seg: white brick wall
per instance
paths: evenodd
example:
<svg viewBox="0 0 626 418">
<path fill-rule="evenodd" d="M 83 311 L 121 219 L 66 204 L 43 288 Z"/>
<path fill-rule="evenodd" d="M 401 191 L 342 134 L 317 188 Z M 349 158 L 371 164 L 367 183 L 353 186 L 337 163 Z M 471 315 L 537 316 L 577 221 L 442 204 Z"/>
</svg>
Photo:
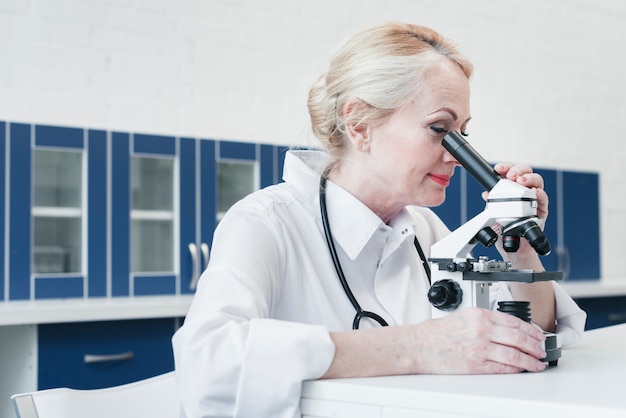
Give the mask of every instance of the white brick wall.
<svg viewBox="0 0 626 418">
<path fill-rule="evenodd" d="M 535 166 L 601 171 L 602 270 L 607 279 L 624 277 L 621 267 L 621 224 L 626 217 L 626 196 L 621 165 L 626 154 L 626 141 L 619 136 L 626 113 L 626 59 L 622 53 L 626 30 L 626 4 L 620 0 L 580 0 L 565 2 L 558 0 L 386 0 L 262 0 L 0 0 L 0 120 L 134 131 L 292 144 L 309 144 L 306 97 L 309 86 L 325 68 L 331 54 L 344 37 L 365 26 L 383 20 L 405 20 L 429 25 L 454 40 L 474 60 L 472 142 L 488 160 L 528 161 Z"/>
</svg>

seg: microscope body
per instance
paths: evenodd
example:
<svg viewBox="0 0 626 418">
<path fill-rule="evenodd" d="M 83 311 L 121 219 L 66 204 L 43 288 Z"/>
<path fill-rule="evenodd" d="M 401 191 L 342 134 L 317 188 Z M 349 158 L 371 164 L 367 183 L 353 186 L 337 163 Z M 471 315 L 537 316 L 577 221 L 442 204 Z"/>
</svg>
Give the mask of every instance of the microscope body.
<svg viewBox="0 0 626 418">
<path fill-rule="evenodd" d="M 433 306 L 433 317 L 441 317 L 458 308 L 471 307 L 489 308 L 489 283 L 496 281 L 536 281 L 537 272 L 513 270 L 507 262 L 471 258 L 470 251 L 479 242 L 476 237 L 478 233 L 497 224 L 505 226 L 513 224 L 519 219 L 539 221 L 536 214 L 537 206 L 536 195 L 533 191 L 509 180 L 500 179 L 488 194 L 486 209 L 432 246 L 430 260 L 433 286 L 442 280 L 452 280 L 459 285 L 463 295 L 458 305 L 453 300 L 449 305 Z"/>
<path fill-rule="evenodd" d="M 430 259 L 432 284 L 428 296 L 432 306 L 432 318 L 443 317 L 459 309 L 470 307 L 490 308 L 490 287 L 493 282 L 507 281 L 530 282 L 562 279 L 562 272 L 536 272 L 532 270 L 516 270 L 507 262 L 487 259 L 483 257 L 473 258 L 470 253 L 473 247 L 480 243 L 488 247 L 494 244 L 499 237 L 492 228 L 498 224 L 505 251 L 516 252 L 521 239 L 527 239 L 533 248 L 542 256 L 550 252 L 549 244 L 539 226 L 542 222 L 537 216 L 537 198 L 535 192 L 510 180 L 501 178 L 481 156 L 456 132 L 450 132 L 445 136 L 443 144 L 452 154 L 488 192 L 488 196 L 485 209 L 480 213 L 439 241 L 432 246 Z M 546 350 L 548 354 L 545 361 L 552 365 L 556 365 L 562 351 L 556 334 L 547 333 Z"/>
</svg>

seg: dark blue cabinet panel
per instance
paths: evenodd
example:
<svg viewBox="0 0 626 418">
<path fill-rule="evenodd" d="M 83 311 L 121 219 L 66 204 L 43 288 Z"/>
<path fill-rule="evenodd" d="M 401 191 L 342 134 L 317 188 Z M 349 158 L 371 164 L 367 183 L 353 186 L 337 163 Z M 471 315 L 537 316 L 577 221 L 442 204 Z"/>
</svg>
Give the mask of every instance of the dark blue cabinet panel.
<svg viewBox="0 0 626 418">
<path fill-rule="evenodd" d="M 599 184 L 599 178 L 597 174 L 593 173 L 574 172 L 566 171 L 563 175 L 563 235 L 567 253 L 568 280 L 599 279 L 601 275 L 600 268 Z"/>
<path fill-rule="evenodd" d="M 179 248 L 180 266 L 180 291 L 187 294 L 191 291 L 190 286 L 193 274 L 194 263 L 193 256 L 189 247 L 189 243 L 193 243 L 199 245 L 197 237 L 197 193 L 198 187 L 197 174 L 198 168 L 196 155 L 197 155 L 196 149 L 200 147 L 196 140 L 191 138 L 181 138 L 180 143 L 180 163 L 179 182 L 180 204 L 180 244 Z"/>
<path fill-rule="evenodd" d="M 250 160 L 252 161 L 257 159 L 256 151 L 257 145 L 253 143 L 235 142 L 223 141 L 219 141 L 219 159 L 229 159 Z"/>
<path fill-rule="evenodd" d="M 10 152 L 9 185 L 10 189 L 9 196 L 9 213 L 10 221 L 8 225 L 9 243 L 9 296 L 10 300 L 29 299 L 31 290 L 30 281 L 31 249 L 31 195 L 30 191 L 31 177 L 31 125 L 11 123 L 8 128 L 10 137 L 9 144 Z"/>
<path fill-rule="evenodd" d="M 113 386 L 128 383 L 153 376 L 173 370 L 174 366 L 171 344 L 171 338 L 175 330 L 176 322 L 173 318 L 159 319 L 130 320 L 38 325 L 38 389 L 45 389 L 59 387 L 69 387 L 79 389 L 92 389 Z M 88 362 L 85 356 L 110 356 L 108 361 Z"/>
<path fill-rule="evenodd" d="M 0 219 L 6 219 L 5 209 L 6 207 L 5 195 L 6 189 L 5 181 L 6 159 L 6 136 L 7 124 L 4 122 L 0 122 Z M 5 238 L 6 230 L 4 222 L 0 222 L 0 254 L 6 254 L 5 249 Z M 5 282 L 7 279 L 3 273 L 3 280 L 0 280 L 0 300 L 4 300 L 5 294 Z M 0 271 L 5 272 L 5 256 L 0 256 Z"/>
<path fill-rule="evenodd" d="M 283 180 L 283 172 L 284 162 L 286 154 L 289 149 L 288 147 L 284 147 L 278 146 L 276 147 L 277 153 L 277 161 L 276 165 L 277 175 L 276 183 L 282 182 Z"/>
<path fill-rule="evenodd" d="M 270 185 L 278 183 L 277 169 L 276 165 L 278 156 L 276 147 L 269 145 L 260 145 L 260 187 L 263 188 Z"/>
<path fill-rule="evenodd" d="M 134 153 L 174 156 L 176 155 L 176 145 L 175 138 L 167 136 L 136 134 L 133 137 L 133 149 Z"/>
<path fill-rule="evenodd" d="M 35 146 L 62 148 L 83 149 L 84 147 L 84 130 L 79 128 L 61 127 L 55 126 L 37 125 L 35 128 Z"/>
<path fill-rule="evenodd" d="M 200 242 L 211 243 L 213 238 L 213 233 L 216 226 L 217 196 L 217 170 L 216 145 L 215 141 L 209 140 L 200 140 L 200 166 L 199 170 L 200 192 L 198 197 L 200 200 L 201 224 L 199 227 L 200 233 Z"/>
<path fill-rule="evenodd" d="M 587 330 L 625 323 L 626 323 L 626 296 L 615 296 L 613 297 L 602 297 L 580 298 L 575 299 L 580 308 L 584 310 L 587 314 L 587 320 L 585 328 Z"/>
<path fill-rule="evenodd" d="M 107 293 L 107 219 L 108 215 L 107 192 L 107 178 L 108 174 L 107 157 L 107 132 L 98 130 L 89 130 L 88 135 L 88 161 L 87 166 L 88 174 L 87 183 L 88 243 L 87 248 L 88 270 L 87 274 L 88 280 L 88 297 L 105 297 Z"/>
<path fill-rule="evenodd" d="M 130 292 L 129 282 L 130 278 L 130 154 L 130 134 L 113 132 L 111 140 L 111 220 L 112 224 L 111 233 L 111 296 L 128 296 Z"/>
</svg>

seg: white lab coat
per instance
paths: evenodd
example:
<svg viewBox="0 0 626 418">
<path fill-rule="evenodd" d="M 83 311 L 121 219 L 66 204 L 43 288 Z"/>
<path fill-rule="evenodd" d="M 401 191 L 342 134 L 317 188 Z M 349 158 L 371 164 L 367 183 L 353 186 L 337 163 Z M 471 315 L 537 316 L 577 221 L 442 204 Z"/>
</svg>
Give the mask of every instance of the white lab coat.
<svg viewBox="0 0 626 418">
<path fill-rule="evenodd" d="M 254 193 L 233 206 L 217 226 L 209 265 L 200 280 L 197 291 L 183 326 L 174 335 L 173 344 L 183 417 L 300 417 L 299 402 L 302 382 L 322 376 L 331 364 L 334 354 L 334 347 L 328 332 L 351 329 L 355 312 L 340 284 L 325 241 L 318 198 L 320 172 L 329 161 L 324 153 L 313 151 L 288 152 L 285 163 L 284 182 Z M 329 181 L 327 187 L 328 217 L 343 270 L 353 292 L 362 308 L 379 314 L 392 326 L 419 322 L 431 318 L 431 307 L 426 297 L 429 285 L 421 260 L 413 246 L 413 237 L 417 236 L 428 258 L 430 246 L 450 232 L 437 216 L 427 208 L 409 207 L 386 224 L 352 195 Z M 556 285 L 558 332 L 566 345 L 583 333 L 585 315 L 562 289 Z M 493 300 L 510 300 L 511 296 L 505 283 L 492 290 Z M 361 328 L 379 326 L 366 319 L 361 322 Z"/>
</svg>

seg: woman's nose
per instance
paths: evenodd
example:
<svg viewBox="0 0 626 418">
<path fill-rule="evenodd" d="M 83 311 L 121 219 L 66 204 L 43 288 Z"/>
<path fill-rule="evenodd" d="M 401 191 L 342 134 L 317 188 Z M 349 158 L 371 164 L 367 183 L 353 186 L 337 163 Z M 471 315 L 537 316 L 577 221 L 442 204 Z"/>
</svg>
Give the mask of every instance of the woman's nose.
<svg viewBox="0 0 626 418">
<path fill-rule="evenodd" d="M 446 150 L 445 149 L 442 157 L 444 162 L 449 163 L 453 163 L 458 166 L 459 165 L 461 165 L 451 153 Z"/>
</svg>

